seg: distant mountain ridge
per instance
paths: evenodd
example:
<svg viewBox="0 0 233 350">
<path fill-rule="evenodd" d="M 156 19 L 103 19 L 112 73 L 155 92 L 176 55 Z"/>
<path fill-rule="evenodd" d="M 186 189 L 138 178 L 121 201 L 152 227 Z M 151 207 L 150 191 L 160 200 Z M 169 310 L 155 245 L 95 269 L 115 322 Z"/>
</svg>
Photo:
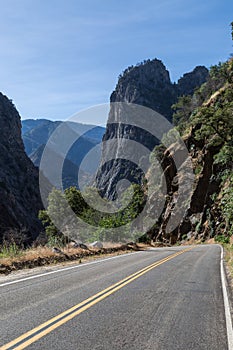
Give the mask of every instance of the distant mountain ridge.
<svg viewBox="0 0 233 350">
<path fill-rule="evenodd" d="M 46 143 L 51 135 L 54 131 L 63 121 L 54 121 L 46 119 L 27 119 L 21 121 L 22 125 L 22 134 L 23 140 L 27 154 L 29 155 L 35 151 L 41 145 Z M 103 136 L 105 131 L 104 127 L 94 125 L 79 123 L 70 121 L 64 123 L 71 126 L 76 132 L 86 138 L 97 142 L 101 142 Z"/>
<path fill-rule="evenodd" d="M 82 182 L 90 182 L 94 173 L 95 173 L 100 160 L 101 151 L 99 147 L 106 129 L 100 126 L 78 123 L 70 121 L 65 122 L 59 121 L 53 121 L 45 119 L 28 119 L 22 121 L 22 136 L 26 152 L 35 165 L 39 167 L 42 154 L 45 146 L 50 137 L 55 130 L 64 123 L 65 126 L 75 132 L 78 140 L 72 145 L 66 157 L 66 162 L 63 171 L 63 182 L 64 188 L 74 185 L 78 186 L 77 174 L 83 159 L 88 153 L 88 152 L 94 148 L 94 152 L 90 160 L 82 165 L 80 175 L 83 179 L 78 179 Z M 56 157 L 62 157 L 58 153 L 53 155 Z"/>
</svg>

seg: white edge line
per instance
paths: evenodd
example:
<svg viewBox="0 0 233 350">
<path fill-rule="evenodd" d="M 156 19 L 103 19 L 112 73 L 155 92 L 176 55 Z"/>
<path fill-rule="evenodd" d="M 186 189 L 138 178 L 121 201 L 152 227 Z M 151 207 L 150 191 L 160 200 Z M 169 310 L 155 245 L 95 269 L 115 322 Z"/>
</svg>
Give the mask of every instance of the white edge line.
<svg viewBox="0 0 233 350">
<path fill-rule="evenodd" d="M 226 283 L 226 279 L 223 262 L 224 258 L 224 254 L 223 249 L 221 245 L 219 245 L 221 249 L 221 258 L 220 262 L 221 272 L 221 276 L 222 288 L 224 304 L 225 312 L 226 324 L 228 343 L 228 349 L 231 350 L 233 349 L 233 338 L 232 319 L 231 317 L 230 306 L 227 291 Z"/>
<path fill-rule="evenodd" d="M 12 281 L 1 284 L 0 283 L 0 287 L 2 287 L 30 280 L 46 276 L 57 273 L 74 269 L 79 268 L 81 268 L 85 266 L 99 263 L 114 259 L 123 257 L 139 253 L 143 252 L 141 251 L 136 251 L 138 252 L 127 253 L 111 257 L 102 259 L 99 259 L 95 261 L 77 265 L 65 268 L 63 268 L 53 271 L 47 272 L 40 274 L 27 277 Z"/>
</svg>

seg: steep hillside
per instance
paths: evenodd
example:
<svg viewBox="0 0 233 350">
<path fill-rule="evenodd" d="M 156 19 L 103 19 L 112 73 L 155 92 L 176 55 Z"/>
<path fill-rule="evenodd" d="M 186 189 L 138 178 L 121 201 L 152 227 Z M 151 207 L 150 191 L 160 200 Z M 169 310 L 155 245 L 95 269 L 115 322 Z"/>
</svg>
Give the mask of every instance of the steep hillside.
<svg viewBox="0 0 233 350">
<path fill-rule="evenodd" d="M 196 88 L 206 81 L 208 75 L 208 71 L 205 67 L 201 66 L 196 67 L 191 73 L 186 74 L 179 80 L 177 84 L 173 84 L 170 79 L 169 74 L 164 65 L 160 60 L 155 59 L 146 61 L 139 65 L 130 67 L 125 70 L 122 76 L 120 76 L 115 90 L 112 94 L 110 100 L 112 103 L 117 102 L 129 102 L 147 107 L 158 112 L 171 121 L 173 112 L 171 107 L 177 100 L 178 96 L 185 94 L 192 94 Z M 102 159 L 96 179 L 96 186 L 106 198 L 112 199 L 116 197 L 116 184 L 122 179 L 127 179 L 136 183 L 141 181 L 141 176 L 135 179 L 134 175 L 136 171 L 132 169 L 132 164 L 126 164 L 125 160 L 117 159 L 118 149 L 122 149 L 121 139 L 130 139 L 139 142 L 151 150 L 158 144 L 158 140 L 149 133 L 136 127 L 122 123 L 121 118 L 121 111 L 110 111 L 104 139 L 106 141 L 113 139 L 119 140 L 119 147 L 116 146 L 115 155 L 114 159 L 110 162 L 105 162 L 109 154 L 112 154 L 112 147 L 108 148 L 107 142 L 102 151 Z"/>
<path fill-rule="evenodd" d="M 65 195 L 76 215 L 90 225 L 96 227 L 94 231 L 94 237 L 101 240 L 124 241 L 138 239 L 150 239 L 160 242 L 174 244 L 178 242 L 196 239 L 203 241 L 213 237 L 216 241 L 226 242 L 232 239 L 233 233 L 233 147 L 232 139 L 233 129 L 233 59 L 228 62 L 212 67 L 205 83 L 190 96 L 181 96 L 175 106 L 174 119 L 176 124 L 168 133 L 163 135 L 162 143 L 155 146 L 150 155 L 150 165 L 145 177 L 138 179 L 143 180 L 141 184 L 133 184 L 120 199 L 121 209 L 112 212 L 107 210 L 111 204 L 105 199 L 100 211 L 85 203 L 81 193 L 75 187 L 65 191 Z M 150 132 L 135 129 L 131 126 L 122 124 L 119 113 L 114 114 L 114 108 L 111 109 L 104 139 L 116 139 L 116 146 L 103 148 L 103 156 L 113 153 L 126 156 L 123 162 L 116 158 L 107 165 L 102 164 L 103 172 L 99 172 L 99 184 L 104 184 L 103 193 L 109 198 L 114 198 L 114 184 L 125 177 L 131 180 L 138 169 L 125 162 L 128 150 L 126 142 L 118 143 L 118 137 L 127 141 L 130 137 L 152 150 L 154 143 Z M 62 209 L 54 210 L 54 200 L 59 200 L 61 193 L 54 192 L 49 200 L 47 212 L 43 212 L 42 218 L 48 233 L 58 234 L 49 216 L 55 213 L 59 219 L 62 214 Z M 93 239 L 93 231 L 80 228 L 79 233 L 83 240 Z M 89 189 L 88 197 L 98 201 L 95 195 L 96 189 Z M 118 127 L 111 123 L 113 116 Z M 129 151 L 137 155 L 137 148 Z M 122 112 L 122 104 L 119 111 L 117 105 L 115 110 Z M 177 130 L 181 132 L 177 138 Z M 162 173 L 158 171 L 160 166 Z"/>
<path fill-rule="evenodd" d="M 233 59 L 228 62 L 212 67 L 210 71 L 210 76 L 206 83 L 197 91 L 189 101 L 181 98 L 177 105 L 176 118 L 177 128 L 182 132 L 183 138 L 191 156 L 195 175 L 195 181 L 190 203 L 183 218 L 175 230 L 171 232 L 166 228 L 167 223 L 174 213 L 179 192 L 179 178 L 182 182 L 181 176 L 174 166 L 171 155 L 175 156 L 176 150 L 176 144 L 172 145 L 169 150 L 164 150 L 161 146 L 156 148 L 154 152 L 159 157 L 165 173 L 169 192 L 162 215 L 151 231 L 150 236 L 155 240 L 160 240 L 172 243 L 186 239 L 192 238 L 205 240 L 213 237 L 217 240 L 227 242 L 233 233 L 233 145 L 232 141 L 233 127 Z M 147 181 L 152 182 L 155 175 L 152 164 Z M 191 103 L 195 100 L 195 106 Z"/>
<path fill-rule="evenodd" d="M 196 66 L 193 71 L 188 73 L 185 73 L 178 81 L 177 87 L 178 95 L 182 96 L 183 95 L 193 95 L 194 91 L 196 88 L 201 86 L 208 78 L 208 70 L 203 66 Z"/>
<path fill-rule="evenodd" d="M 119 78 L 117 85 L 110 98 L 110 102 L 126 102 L 138 104 L 152 109 L 162 114 L 172 122 L 172 115 L 173 113 L 171 108 L 172 104 L 176 102 L 178 96 L 193 94 L 194 90 L 206 81 L 208 76 L 208 69 L 203 66 L 197 66 L 192 72 L 184 74 L 184 76 L 179 79 L 177 84 L 171 82 L 169 72 L 161 61 L 157 59 L 144 61 L 144 62 L 135 66 L 128 67 Z"/>
<path fill-rule="evenodd" d="M 0 243 L 4 240 L 14 240 L 20 243 L 32 241 L 39 233 L 42 229 L 40 222 L 37 218 L 38 212 L 42 207 L 39 190 L 38 174 L 38 170 L 26 155 L 21 135 L 21 126 L 20 117 L 13 103 L 5 96 L 0 93 L 0 127 L 1 131 L 0 146 L 0 226 Z"/>
</svg>

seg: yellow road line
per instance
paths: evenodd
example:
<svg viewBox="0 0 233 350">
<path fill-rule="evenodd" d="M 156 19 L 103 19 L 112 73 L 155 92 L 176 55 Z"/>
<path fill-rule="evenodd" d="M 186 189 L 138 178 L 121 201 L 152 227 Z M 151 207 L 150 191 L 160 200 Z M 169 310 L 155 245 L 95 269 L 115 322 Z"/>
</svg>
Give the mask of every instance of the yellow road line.
<svg viewBox="0 0 233 350">
<path fill-rule="evenodd" d="M 27 332 L 19 337 L 8 343 L 0 348 L 2 350 L 10 350 L 16 349 L 18 350 L 23 349 L 30 345 L 62 325 L 91 307 L 112 294 L 143 275 L 156 267 L 161 265 L 170 260 L 192 249 L 193 248 L 188 248 L 183 250 L 169 256 L 146 267 L 132 274 L 98 293 L 58 315 L 49 320 L 35 328 Z"/>
</svg>

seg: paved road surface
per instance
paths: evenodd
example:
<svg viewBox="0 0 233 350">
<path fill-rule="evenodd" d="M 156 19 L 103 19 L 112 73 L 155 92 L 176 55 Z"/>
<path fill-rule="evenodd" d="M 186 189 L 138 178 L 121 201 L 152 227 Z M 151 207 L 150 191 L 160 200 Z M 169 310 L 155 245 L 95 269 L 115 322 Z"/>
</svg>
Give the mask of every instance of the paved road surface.
<svg viewBox="0 0 233 350">
<path fill-rule="evenodd" d="M 220 271 L 220 259 L 221 251 L 219 246 L 197 246 L 184 252 L 184 247 L 162 248 L 120 256 L 93 264 L 81 265 L 74 268 L 6 285 L 0 280 L 0 308 L 1 316 L 0 327 L 1 349 L 18 349 L 51 350 L 56 349 L 63 350 L 135 350 L 228 350 Z"/>
</svg>

